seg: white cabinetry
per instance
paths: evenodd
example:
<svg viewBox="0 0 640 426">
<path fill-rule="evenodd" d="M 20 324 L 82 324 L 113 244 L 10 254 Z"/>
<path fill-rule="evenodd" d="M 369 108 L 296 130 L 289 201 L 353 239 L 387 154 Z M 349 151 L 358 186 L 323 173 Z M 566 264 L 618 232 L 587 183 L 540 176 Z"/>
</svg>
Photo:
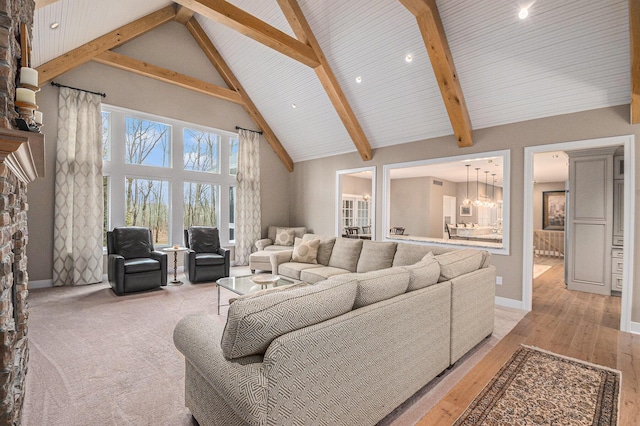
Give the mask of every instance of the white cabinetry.
<svg viewBox="0 0 640 426">
<path fill-rule="evenodd" d="M 611 291 L 622 292 L 623 253 L 624 233 L 624 157 L 621 155 L 614 155 L 614 173 L 613 213 L 612 265 L 611 270 L 612 276 L 611 283 Z"/>
</svg>

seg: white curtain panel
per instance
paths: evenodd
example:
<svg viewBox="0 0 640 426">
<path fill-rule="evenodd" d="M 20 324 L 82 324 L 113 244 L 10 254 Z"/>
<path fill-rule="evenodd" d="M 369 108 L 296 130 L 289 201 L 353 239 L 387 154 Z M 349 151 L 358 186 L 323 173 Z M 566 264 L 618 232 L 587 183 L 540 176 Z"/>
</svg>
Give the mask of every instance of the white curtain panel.
<svg viewBox="0 0 640 426">
<path fill-rule="evenodd" d="M 259 134 L 255 132 L 239 130 L 238 164 L 236 200 L 235 247 L 235 261 L 237 266 L 249 264 L 249 256 L 255 243 L 261 236 L 260 182 L 259 147 Z"/>
<path fill-rule="evenodd" d="M 53 282 L 55 286 L 91 284 L 101 282 L 103 278 L 103 203 L 102 144 L 101 96 L 67 88 L 60 88 L 56 167 L 54 237 Z"/>
</svg>

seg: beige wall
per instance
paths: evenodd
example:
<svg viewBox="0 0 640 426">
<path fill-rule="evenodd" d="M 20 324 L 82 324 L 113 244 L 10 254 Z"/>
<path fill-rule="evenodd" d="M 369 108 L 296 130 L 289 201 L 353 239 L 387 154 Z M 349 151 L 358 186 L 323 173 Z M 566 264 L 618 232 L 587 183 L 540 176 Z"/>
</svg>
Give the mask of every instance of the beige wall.
<svg viewBox="0 0 640 426">
<path fill-rule="evenodd" d="M 632 134 L 638 140 L 640 136 L 640 125 L 629 125 L 629 106 L 625 105 L 528 121 L 519 123 L 474 130 L 474 147 L 462 149 L 458 148 L 453 136 L 439 138 L 376 149 L 370 162 L 364 162 L 354 153 L 297 163 L 293 175 L 292 196 L 297 202 L 290 207 L 292 221 L 307 223 L 319 234 L 333 234 L 333 223 L 335 215 L 332 190 L 325 182 L 333 180 L 336 170 L 368 166 L 378 166 L 378 176 L 376 200 L 377 235 L 381 235 L 382 205 L 382 165 L 394 163 L 459 155 L 505 149 L 511 149 L 511 166 L 510 255 L 495 255 L 492 260 L 503 279 L 503 285 L 495 287 L 497 296 L 522 301 L 522 271 L 524 164 L 524 147 Z M 640 273 L 636 272 L 634 283 L 634 293 L 632 321 L 640 321 Z M 636 230 L 635 265 L 640 260 L 640 237 L 640 212 L 636 216 Z M 636 150 L 636 163 L 640 165 L 640 150 Z M 636 187 L 640 189 L 640 172 L 636 176 Z M 371 140 L 376 135 L 367 135 Z"/>
<path fill-rule="evenodd" d="M 429 201 L 427 186 L 429 182 L 429 178 L 425 177 L 417 177 L 413 178 L 393 179 L 390 184 L 390 195 L 391 199 L 390 210 L 390 227 L 405 227 L 405 234 L 427 236 L 429 224 L 425 212 L 428 211 Z M 376 221 L 380 224 L 380 219 Z M 387 232 L 386 228 L 383 232 Z"/>
<path fill-rule="evenodd" d="M 353 176 L 346 175 L 342 175 L 342 193 L 350 195 L 360 195 L 362 196 L 367 195 L 371 196 L 372 188 L 372 183 L 371 179 L 362 178 Z"/>
<path fill-rule="evenodd" d="M 256 128 L 251 119 L 241 106 L 109 67 L 93 63 L 88 63 L 54 80 L 72 86 L 107 93 L 104 103 L 177 119 L 228 131 L 235 131 L 235 125 L 252 129 Z M 52 276 L 55 159 L 57 127 L 58 89 L 48 85 L 37 95 L 38 103 L 43 114 L 46 143 L 46 177 L 38 179 L 29 186 L 29 242 L 28 247 L 30 281 L 49 280 Z M 185 28 L 178 23 L 169 23 L 119 48 L 120 53 L 166 67 L 200 79 L 224 86 L 221 79 Z M 270 223 L 289 225 L 289 197 L 286 190 L 289 180 L 289 174 L 264 139 L 261 138 L 261 165 L 262 183 L 261 187 L 262 221 L 264 230 Z"/>
</svg>

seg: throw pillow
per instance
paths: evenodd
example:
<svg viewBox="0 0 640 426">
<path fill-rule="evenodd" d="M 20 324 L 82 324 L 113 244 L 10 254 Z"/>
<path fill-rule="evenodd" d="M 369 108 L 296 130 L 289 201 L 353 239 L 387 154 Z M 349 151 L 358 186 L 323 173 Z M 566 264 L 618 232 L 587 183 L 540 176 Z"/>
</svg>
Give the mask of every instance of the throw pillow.
<svg viewBox="0 0 640 426">
<path fill-rule="evenodd" d="M 464 249 L 462 250 L 456 250 L 435 256 L 440 265 L 440 276 L 439 281 L 446 281 L 456 277 L 480 268 L 484 260 L 483 254 L 480 250 L 470 249 Z"/>
<path fill-rule="evenodd" d="M 320 239 L 320 244 L 318 250 L 317 259 L 317 263 L 326 266 L 328 266 L 333 248 L 337 237 L 325 237 L 313 234 L 306 234 L 302 237 L 304 241 L 315 239 Z"/>
<path fill-rule="evenodd" d="M 431 252 L 424 256 L 422 260 L 412 265 L 405 266 L 404 268 L 410 272 L 410 278 L 409 285 L 407 289 L 407 292 L 424 288 L 437 283 L 440 275 L 440 265 Z"/>
<path fill-rule="evenodd" d="M 391 268 L 396 250 L 397 243 L 393 242 L 384 242 L 364 240 L 357 266 L 356 272 L 361 273 L 382 269 Z"/>
<path fill-rule="evenodd" d="M 277 228 L 276 233 L 276 238 L 274 242 L 275 245 L 286 246 L 293 246 L 294 242 L 295 232 L 293 229 L 287 228 Z"/>
<path fill-rule="evenodd" d="M 317 256 L 318 250 L 320 243 L 320 239 L 316 239 L 305 241 L 300 238 L 295 238 L 294 248 L 292 255 L 292 262 L 307 263 L 313 264 L 317 264 Z"/>
<path fill-rule="evenodd" d="M 355 309 L 397 296 L 406 292 L 410 281 L 410 273 L 402 267 L 397 267 L 357 274 L 356 277 L 358 282 L 357 293 L 354 302 L 353 310 Z"/>
<path fill-rule="evenodd" d="M 255 298 L 237 300 L 229 306 L 227 320 L 221 341 L 221 347 L 225 358 L 229 360 L 256 354 L 263 354 L 274 339 L 289 332 L 320 323 L 348 312 L 352 309 L 357 289 L 357 282 L 339 283 L 324 280 L 324 282 L 285 291 L 268 293 Z"/>
</svg>

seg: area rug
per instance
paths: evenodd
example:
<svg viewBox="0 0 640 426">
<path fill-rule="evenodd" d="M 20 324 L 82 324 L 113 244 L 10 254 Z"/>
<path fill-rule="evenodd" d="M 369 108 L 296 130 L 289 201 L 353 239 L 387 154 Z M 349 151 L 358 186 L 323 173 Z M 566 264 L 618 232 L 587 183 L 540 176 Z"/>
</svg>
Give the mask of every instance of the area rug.
<svg viewBox="0 0 640 426">
<path fill-rule="evenodd" d="M 457 420 L 453 425 L 528 425 L 532 424 L 559 425 L 567 424 L 576 425 L 617 425 L 618 418 L 621 377 L 620 371 L 551 353 L 540 349 L 522 345 L 512 356 Z"/>
</svg>

